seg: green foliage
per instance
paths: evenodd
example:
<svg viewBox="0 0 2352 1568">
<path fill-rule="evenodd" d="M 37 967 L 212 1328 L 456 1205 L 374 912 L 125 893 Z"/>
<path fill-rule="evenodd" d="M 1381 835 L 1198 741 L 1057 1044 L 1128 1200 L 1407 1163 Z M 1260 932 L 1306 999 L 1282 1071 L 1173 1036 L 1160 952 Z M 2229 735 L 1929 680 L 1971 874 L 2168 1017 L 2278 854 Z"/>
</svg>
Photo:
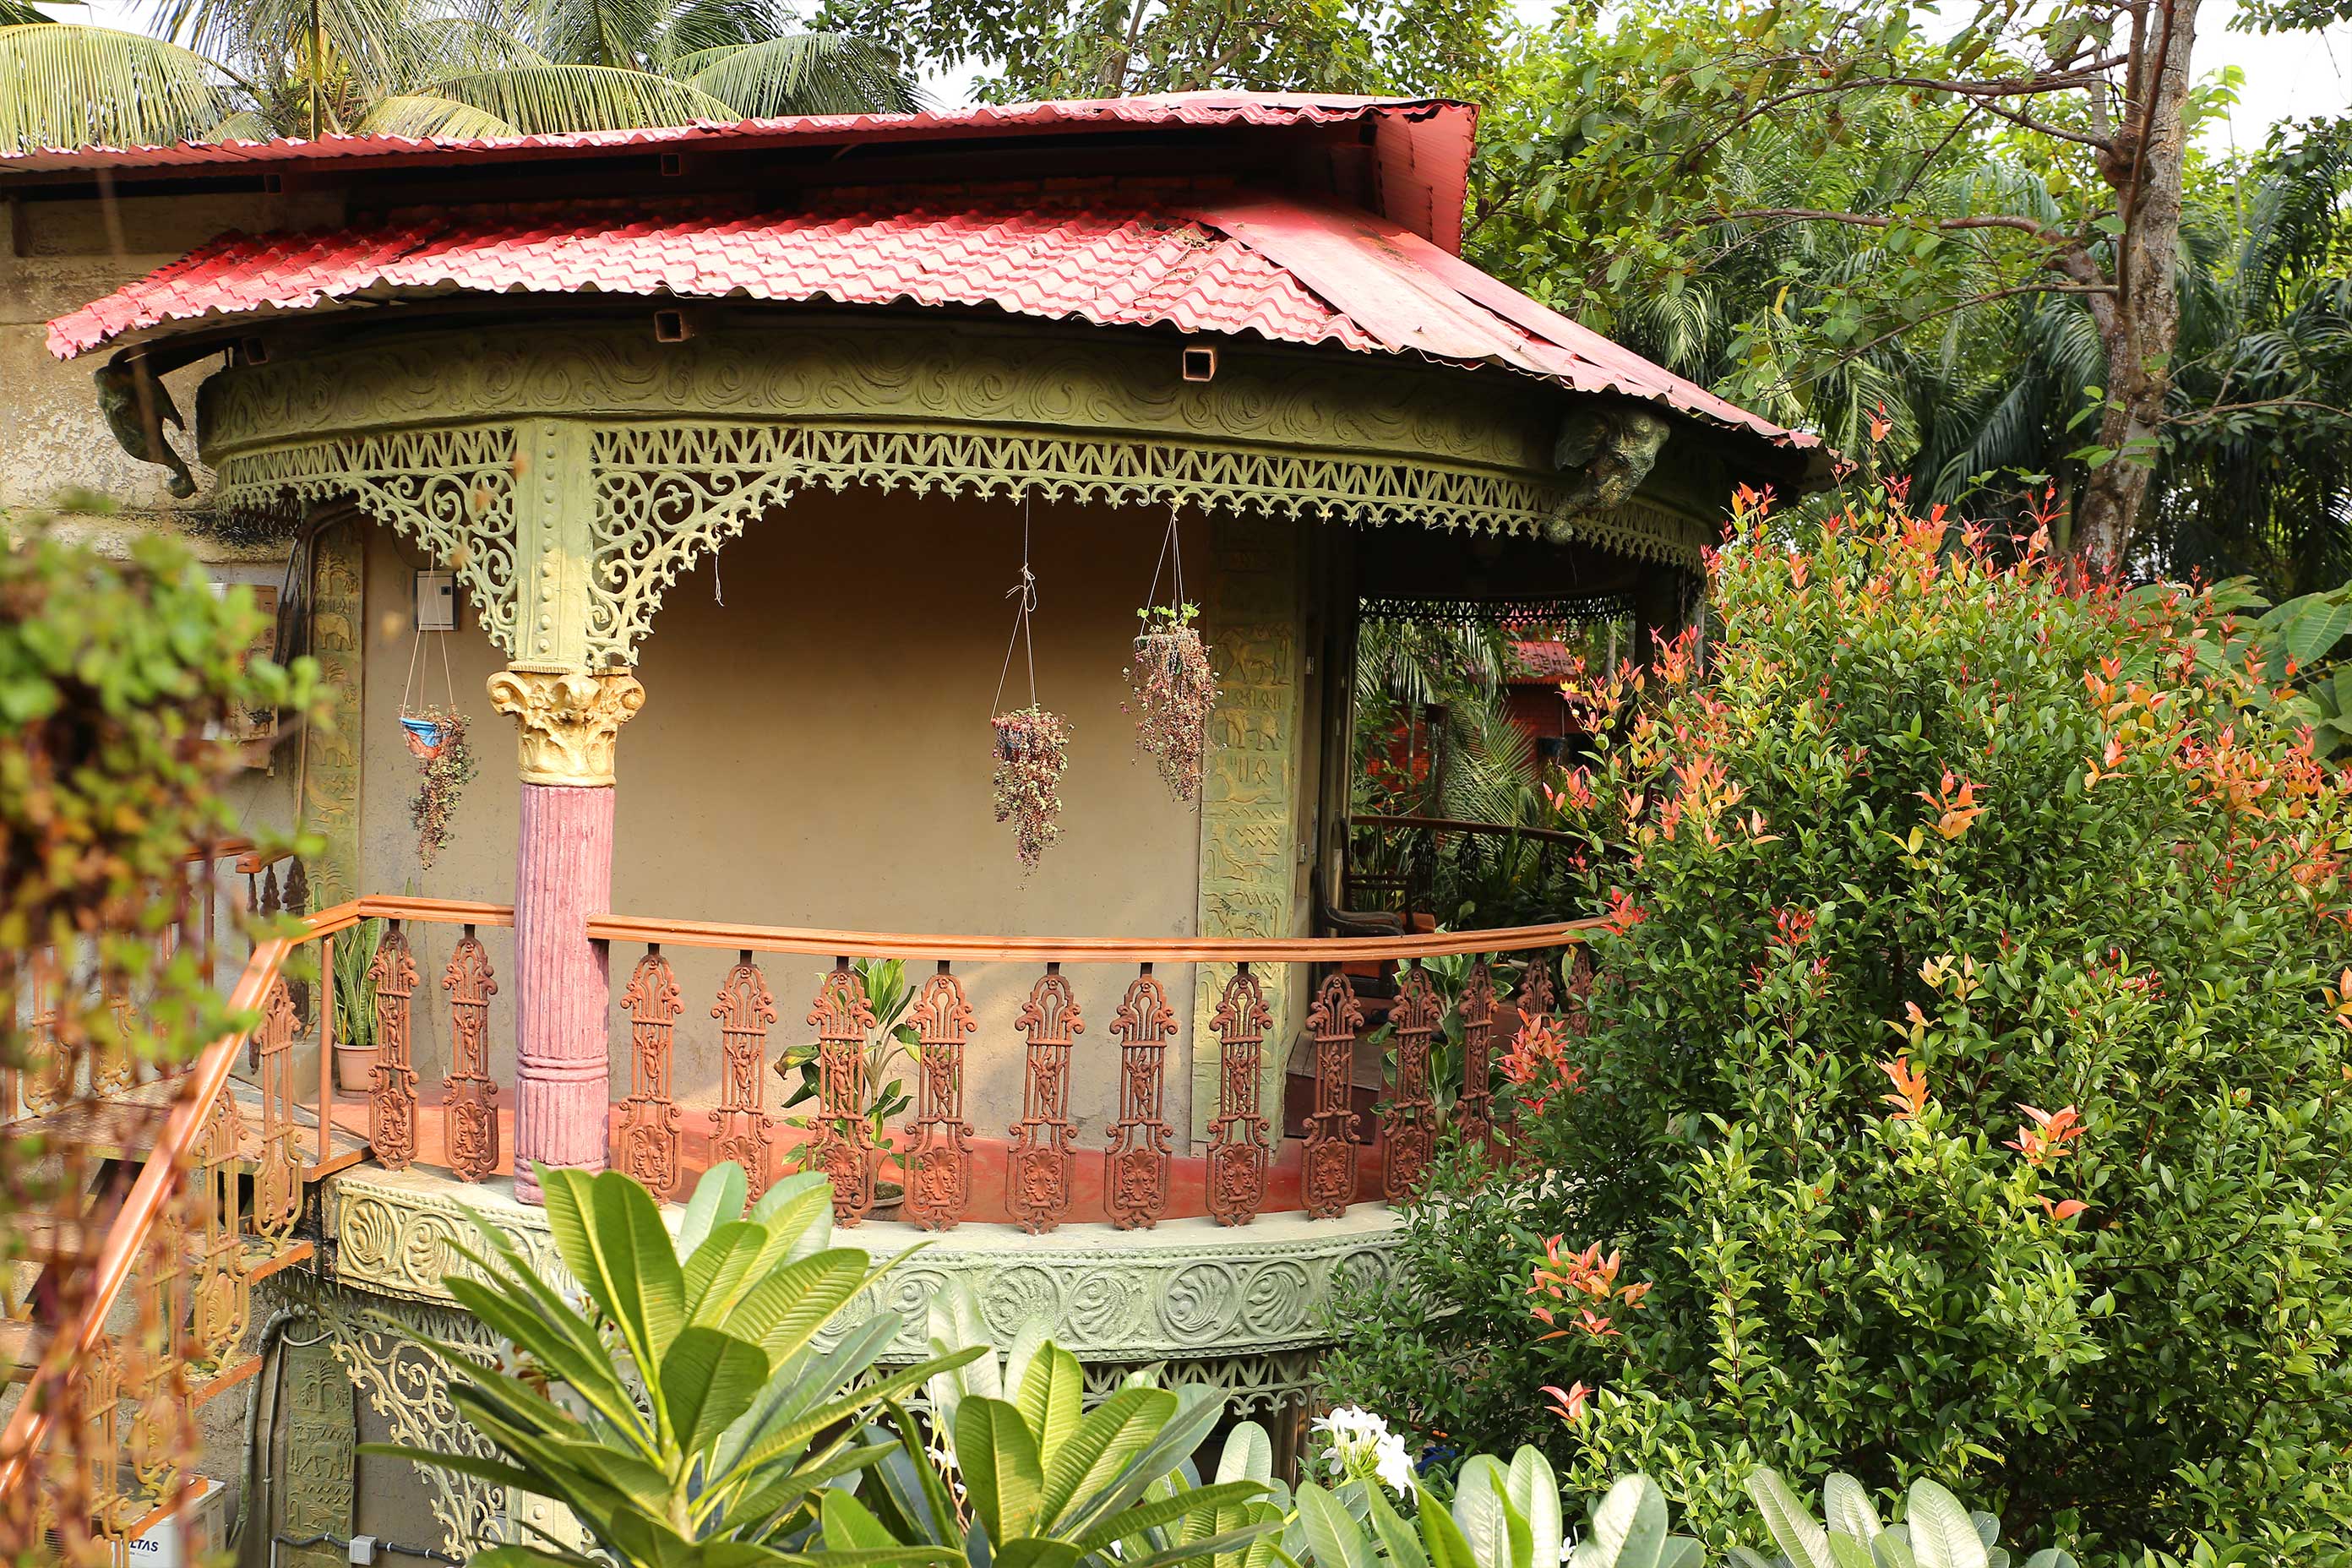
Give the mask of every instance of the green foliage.
<svg viewBox="0 0 2352 1568">
<path fill-rule="evenodd" d="M 1880 419 L 1916 498 L 2021 510 L 2050 482 L 2069 500 L 2110 460 L 2098 417 L 2125 374 L 2101 288 L 2115 268 L 2116 160 L 2094 144 L 2106 132 L 2080 90 L 2102 75 L 2052 65 L 2100 29 L 2096 7 L 2065 3 L 2027 14 L 1986 8 L 1962 26 L 1922 26 L 1914 7 L 1816 4 L 1742 12 L 1655 0 L 1562 22 L 1514 51 L 1481 128 L 1467 251 L 1494 272 L 1728 397 L 1858 454 Z M 2352 476 L 2342 455 L 2352 426 L 2352 307 L 2345 256 L 2346 125 L 2283 130 L 2264 150 L 2224 157 L 2203 145 L 2243 84 L 2227 71 L 2192 89 L 2186 105 L 2179 231 L 2178 342 L 2166 348 L 2170 386 L 2148 447 L 2126 459 L 2154 465 L 2142 552 L 2178 574 L 2255 574 L 2282 594 L 2352 577 L 2345 519 Z M 2047 90 L 2005 96 L 2038 73 Z"/>
<path fill-rule="evenodd" d="M 1020 1563 L 1045 1568 L 1154 1568 L 1214 1557 L 1217 1568 L 1273 1568 L 1280 1510 L 1269 1502 L 1270 1447 L 1255 1426 L 1226 1448 L 1226 1467 L 1205 1486 L 1190 1468 L 1191 1457 L 1222 1415 L 1223 1400 L 1209 1389 L 1166 1392 L 1139 1373 L 1090 1411 L 1082 1411 L 1083 1373 L 1075 1356 L 1028 1331 L 1002 1362 L 981 1342 L 979 1312 L 967 1289 L 955 1286 L 932 1302 L 932 1348 L 938 1359 L 958 1362 L 930 1384 L 933 1427 L 944 1446 L 949 1473 L 942 1474 L 903 1412 L 897 1413 L 900 1446 L 869 1473 L 867 1489 L 829 1490 L 823 1504 L 822 1540 L 827 1550 L 879 1552 L 915 1549 L 950 1564 Z"/>
<path fill-rule="evenodd" d="M 1500 0 L 1448 0 L 1413 5 L 1391 1 L 1284 0 L 1275 5 L 1246 5 L 1238 0 L 830 0 L 819 23 L 882 39 L 903 56 L 935 68 L 985 68 L 992 72 L 976 84 L 983 99 L 999 101 L 1234 88 L 1360 92 L 1451 93 L 1477 98 L 1475 86 L 1491 68 L 1509 13 Z"/>
<path fill-rule="evenodd" d="M 585 1299 L 560 1295 L 503 1231 L 474 1215 L 484 1252 L 459 1251 L 474 1269 L 445 1279 L 457 1302 L 508 1342 L 498 1366 L 484 1365 L 459 1348 L 425 1342 L 449 1371 L 454 1405 L 498 1452 L 494 1459 L 384 1446 L 362 1448 L 543 1495 L 570 1508 L 598 1549 L 639 1568 L 730 1568 L 809 1563 L 803 1544 L 828 1484 L 872 1464 L 891 1448 L 865 1425 L 886 1403 L 978 1352 L 958 1352 L 870 1378 L 877 1359 L 900 1328 L 895 1313 L 878 1312 L 820 1350 L 816 1337 L 878 1274 L 862 1252 L 831 1246 L 831 1192 L 821 1175 L 789 1176 L 744 1214 L 745 1175 L 728 1163 L 701 1177 L 674 1238 L 646 1190 L 625 1175 L 537 1168 L 557 1250 Z M 470 1560 L 481 1568 L 596 1562 L 550 1540 L 535 1545 L 488 1546 Z M 864 1568 L 936 1562 L 938 1553 L 901 1551 L 857 1559 Z"/>
<path fill-rule="evenodd" d="M 1793 534 L 1748 510 L 1718 565 L 1714 666 L 1703 680 L 1681 647 L 1602 726 L 1612 739 L 1590 775 L 1595 895 L 1611 902 L 1585 1037 L 1525 1132 L 1532 1175 L 1505 1182 L 1460 1159 L 1414 1216 L 1398 1285 L 1342 1306 L 1330 1391 L 1473 1447 L 1538 1442 L 1583 1486 L 1633 1468 L 1657 1478 L 1706 1539 L 1725 1538 L 1750 1469 L 1845 1470 L 1883 1496 L 1926 1476 L 1986 1499 L 2030 1537 L 2059 1531 L 2107 1563 L 2191 1549 L 2197 1533 L 2264 1543 L 2285 1561 L 2339 1562 L 2352 1512 L 2352 1260 L 2350 981 L 2341 981 L 2347 818 L 2338 781 L 2247 701 L 2247 683 L 2198 651 L 2178 612 L 2078 584 L 2035 544 L 2011 566 L 1882 494 L 1853 513 Z M 1570 1305 L 1540 1339 L 1528 1292 L 1549 1278 Z M 1582 1386 L 1539 1406 L 1538 1386 Z"/>
<path fill-rule="evenodd" d="M 1746 1487 L 1780 1554 L 1776 1560 L 1735 1545 L 1733 1558 L 1748 1568 L 2008 1568 L 2011 1555 L 1999 1545 L 2000 1521 L 1993 1514 L 1969 1512 L 1948 1490 L 1925 1477 L 1911 1483 L 1905 1520 L 1883 1524 L 1865 1488 L 1843 1473 L 1832 1474 L 1823 1486 L 1824 1527 L 1772 1469 L 1760 1468 L 1750 1474 Z M 2039 1550 L 2025 1561 L 2024 1568 L 2077 1568 L 2075 1559 L 2063 1548 Z"/>
<path fill-rule="evenodd" d="M 314 666 L 306 658 L 289 668 L 245 654 L 267 623 L 245 587 L 216 595 L 184 545 L 165 537 L 141 534 L 119 560 L 61 538 L 37 521 L 0 557 L 0 1067 L 26 1068 L 27 998 L 37 949 L 53 948 L 63 973 L 48 984 L 58 1050 L 68 1056 L 95 1047 L 120 1060 L 179 1061 L 232 1022 L 202 966 L 209 956 L 193 941 L 159 956 L 158 940 L 211 891 L 211 867 L 191 857 L 240 831 L 219 789 L 242 768 L 241 748 L 222 727 L 257 708 L 320 721 Z"/>
<path fill-rule="evenodd" d="M 906 978 L 903 960 L 858 959 L 854 965 L 877 1024 L 866 1045 L 861 1079 L 868 1099 L 863 1115 L 876 1146 L 889 1147 L 889 1123 L 913 1102 L 902 1079 L 891 1075 L 900 1064 L 909 1062 L 919 1047 L 919 1032 L 904 1019 L 915 995 Z M 817 1100 L 820 1093 L 820 1043 L 811 1040 L 790 1045 L 778 1056 L 774 1069 L 789 1087 L 785 1105 L 788 1110 Z M 787 1118 L 789 1125 L 805 1129 L 813 1124 L 812 1113 Z M 835 1118 L 836 1129 L 845 1135 L 851 1131 L 844 1119 Z M 803 1154 L 811 1146 L 805 1142 L 798 1147 Z"/>
<path fill-rule="evenodd" d="M 924 100 L 903 63 L 864 37 L 798 31 L 792 12 L 760 0 L 151 0 L 147 16 L 161 37 L 47 23 L 0 26 L 0 152 L 54 145 L 120 145 L 341 132 L 467 137 L 647 126 L 797 113 L 913 110 Z"/>
</svg>

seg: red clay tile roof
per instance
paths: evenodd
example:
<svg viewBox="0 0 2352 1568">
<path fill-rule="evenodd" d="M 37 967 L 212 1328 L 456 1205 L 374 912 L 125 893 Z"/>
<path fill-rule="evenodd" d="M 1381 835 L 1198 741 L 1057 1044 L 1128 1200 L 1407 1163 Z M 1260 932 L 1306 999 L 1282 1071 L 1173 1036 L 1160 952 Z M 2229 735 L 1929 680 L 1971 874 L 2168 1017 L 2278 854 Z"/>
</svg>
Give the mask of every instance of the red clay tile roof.
<svg viewBox="0 0 2352 1568">
<path fill-rule="evenodd" d="M 1153 210 L 1106 205 L 1041 209 L 1031 200 L 761 216 L 581 206 L 444 212 L 372 228 L 263 236 L 225 235 L 154 274 L 48 324 L 50 352 L 67 359 L 125 334 L 185 321 L 312 309 L 330 301 L 445 292 L 608 292 L 669 297 L 993 306 L 1016 314 L 1339 345 L 1360 352 L 1416 352 L 1444 362 L 1500 364 L 1584 392 L 1623 392 L 1787 446 L 1818 445 L 1748 413 L 1538 304 L 1391 220 L 1274 198 L 1173 200 Z"/>
<path fill-rule="evenodd" d="M 142 280 L 51 323 L 48 346 L 61 358 L 87 351 L 124 331 L 207 317 L 305 310 L 330 300 L 453 291 L 599 292 L 860 304 L 994 305 L 1012 313 L 1118 325 L 1170 324 L 1193 332 L 1257 333 L 1270 339 L 1370 350 L 1383 345 L 1259 253 L 1189 218 L 1127 210 L 936 209 L 751 216 L 703 213 L 649 216 L 568 207 L 490 217 L 450 212 L 381 227 L 297 235 L 224 236 Z"/>
</svg>

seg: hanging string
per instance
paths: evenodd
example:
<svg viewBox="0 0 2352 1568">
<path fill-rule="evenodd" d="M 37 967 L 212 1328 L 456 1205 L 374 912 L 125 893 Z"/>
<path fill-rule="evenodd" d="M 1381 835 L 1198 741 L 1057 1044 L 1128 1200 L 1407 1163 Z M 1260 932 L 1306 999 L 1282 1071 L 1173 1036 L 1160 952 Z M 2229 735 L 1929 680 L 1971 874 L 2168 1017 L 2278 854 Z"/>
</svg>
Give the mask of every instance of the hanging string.
<svg viewBox="0 0 2352 1568">
<path fill-rule="evenodd" d="M 1168 527 L 1155 567 L 1150 589 L 1147 595 L 1146 605 L 1150 606 L 1157 604 L 1157 588 L 1163 570 L 1173 555 L 1173 595 L 1171 607 L 1180 622 L 1184 600 L 1181 572 L 1181 540 L 1178 525 L 1179 504 L 1171 501 Z"/>
<path fill-rule="evenodd" d="M 404 717 L 414 711 L 409 702 L 421 655 L 424 633 L 420 626 L 415 633 L 412 643 L 412 656 L 404 687 L 399 710 Z"/>
<path fill-rule="evenodd" d="M 1023 548 L 1019 581 L 1004 596 L 1017 601 L 1015 620 L 1000 675 L 1000 681 L 991 706 L 992 716 L 1002 711 L 1001 700 L 1015 644 L 1025 649 L 1030 692 L 1030 708 L 1037 707 L 1034 649 L 1029 622 L 1037 604 L 1036 579 L 1030 563 L 1031 521 L 1028 499 L 1024 496 L 1023 503 Z"/>
</svg>

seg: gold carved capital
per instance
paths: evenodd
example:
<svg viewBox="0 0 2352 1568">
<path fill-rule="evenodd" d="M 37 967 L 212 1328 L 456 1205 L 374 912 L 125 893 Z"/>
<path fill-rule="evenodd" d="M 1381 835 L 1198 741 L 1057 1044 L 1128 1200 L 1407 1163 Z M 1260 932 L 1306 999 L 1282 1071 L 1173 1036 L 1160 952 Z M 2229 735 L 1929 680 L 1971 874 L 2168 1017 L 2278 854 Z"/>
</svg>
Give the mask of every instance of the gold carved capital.
<svg viewBox="0 0 2352 1568">
<path fill-rule="evenodd" d="M 517 719 L 520 778 L 526 783 L 574 787 L 610 786 L 614 782 L 617 731 L 646 702 L 645 689 L 634 675 L 623 669 L 600 675 L 579 671 L 509 668 L 490 676 L 487 689 L 495 708 Z"/>
</svg>

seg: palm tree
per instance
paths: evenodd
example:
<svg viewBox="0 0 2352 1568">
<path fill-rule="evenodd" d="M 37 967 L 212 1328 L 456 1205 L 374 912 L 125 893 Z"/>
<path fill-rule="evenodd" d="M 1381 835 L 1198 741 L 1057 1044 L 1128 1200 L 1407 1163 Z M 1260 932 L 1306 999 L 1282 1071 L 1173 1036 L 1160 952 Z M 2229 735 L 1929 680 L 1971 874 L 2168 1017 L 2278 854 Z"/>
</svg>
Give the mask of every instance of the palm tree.
<svg viewBox="0 0 2352 1568">
<path fill-rule="evenodd" d="M 466 137 L 647 126 L 810 112 L 908 111 L 923 107 L 920 92 L 894 58 L 867 41 L 837 33 L 798 33 L 771 0 L 153 0 L 154 37 L 39 20 L 0 27 L 0 150 L 345 132 Z M 27 0 L 0 0 L 20 12 Z"/>
</svg>

